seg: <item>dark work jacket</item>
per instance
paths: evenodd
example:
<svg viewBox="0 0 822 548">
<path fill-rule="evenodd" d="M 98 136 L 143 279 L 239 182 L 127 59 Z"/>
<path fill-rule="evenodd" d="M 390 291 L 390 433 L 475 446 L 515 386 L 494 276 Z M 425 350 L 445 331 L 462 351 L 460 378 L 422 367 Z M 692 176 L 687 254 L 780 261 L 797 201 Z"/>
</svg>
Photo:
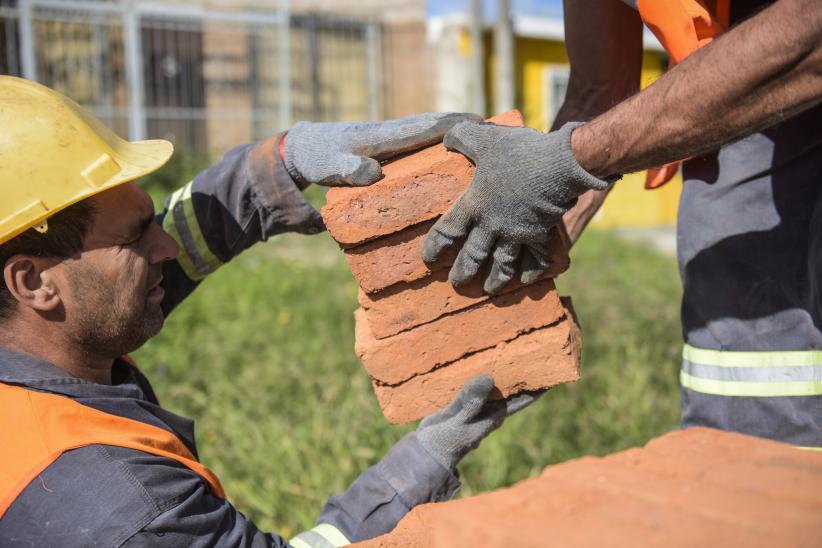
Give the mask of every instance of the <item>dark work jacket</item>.
<svg viewBox="0 0 822 548">
<path fill-rule="evenodd" d="M 131 449 L 96 444 L 64 453 L 24 489 L 0 520 L 0 547 L 140 546 L 165 547 L 220 546 L 287 546 L 286 541 L 275 534 L 262 532 L 229 502 L 213 496 L 203 478 L 178 462 Z M 166 295 L 163 307 L 167 314 L 196 288 L 203 276 L 253 244 L 281 232 L 317 233 L 324 228 L 320 217 L 288 175 L 279 158 L 276 137 L 265 142 L 241 146 L 229 152 L 221 162 L 197 176 L 186 192 L 168 201 L 156 220 L 173 233 L 181 247 L 181 258 L 165 265 L 163 282 Z M 330 497 L 317 522 L 331 524 L 353 542 L 389 532 L 412 507 L 420 503 L 449 499 L 459 486 L 457 478 L 426 453 L 412 432 L 400 440 L 379 463 L 365 471 L 344 493 Z M 111 385 L 101 385 L 75 378 L 53 365 L 34 357 L 0 348 L 0 382 L 63 396 L 101 411 L 147 423 L 173 433 L 197 456 L 193 422 L 160 407 L 147 378 L 123 360 L 114 362 Z M 0 440 L 0 452 L 4 444 L 14 440 Z"/>
</svg>

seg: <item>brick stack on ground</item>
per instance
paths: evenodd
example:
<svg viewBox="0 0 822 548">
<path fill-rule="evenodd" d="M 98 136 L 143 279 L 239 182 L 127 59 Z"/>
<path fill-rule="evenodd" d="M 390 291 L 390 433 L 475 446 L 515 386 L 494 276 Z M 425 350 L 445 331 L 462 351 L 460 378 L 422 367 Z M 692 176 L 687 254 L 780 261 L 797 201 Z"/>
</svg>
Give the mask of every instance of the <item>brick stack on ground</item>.
<svg viewBox="0 0 822 548">
<path fill-rule="evenodd" d="M 370 187 L 330 189 L 322 214 L 330 234 L 340 245 L 359 287 L 359 308 L 356 312 L 356 351 L 372 380 L 377 398 L 388 421 L 397 424 L 417 420 L 446 405 L 469 378 L 484 372 L 494 376 L 498 398 L 579 379 L 580 334 L 569 300 L 558 296 L 552 278 L 569 268 L 568 240 L 563 227 L 559 227 L 550 247 L 551 266 L 540 281 L 526 287 L 517 281 L 510 282 L 502 294 L 491 297 L 483 294 L 481 278 L 456 291 L 448 281 L 448 273 L 456 254 L 452 252 L 430 267 L 421 260 L 421 246 L 429 229 L 440 215 L 446 212 L 471 181 L 475 168 L 465 157 L 438 144 L 383 165 L 384 178 Z M 489 120 L 502 125 L 523 126 L 522 115 L 516 110 Z"/>
<path fill-rule="evenodd" d="M 728 547 L 817 547 L 822 537 L 822 454 L 773 441 L 704 428 L 692 428 L 663 435 L 641 448 L 632 449 L 601 458 L 585 457 L 548 467 L 539 477 L 490 493 L 449 502 L 421 505 L 408 514 L 390 534 L 356 545 L 362 548 L 434 548 L 464 546 L 475 548 L 509 546 L 541 548 L 546 546 L 579 547 L 656 547 L 665 548 L 707 546 Z"/>
</svg>

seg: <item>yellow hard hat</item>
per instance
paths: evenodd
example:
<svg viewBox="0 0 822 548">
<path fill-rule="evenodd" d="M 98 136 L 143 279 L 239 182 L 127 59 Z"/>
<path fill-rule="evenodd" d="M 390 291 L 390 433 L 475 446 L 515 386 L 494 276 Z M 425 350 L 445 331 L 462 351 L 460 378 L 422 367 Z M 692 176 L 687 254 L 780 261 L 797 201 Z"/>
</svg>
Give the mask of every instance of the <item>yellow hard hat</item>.
<svg viewBox="0 0 822 548">
<path fill-rule="evenodd" d="M 65 96 L 40 84 L 16 77 L 0 76 L 0 212 L 0 245 L 33 226 L 42 233 L 47 230 L 47 218 L 74 203 L 121 184 L 137 179 L 159 169 L 173 154 L 173 145 L 166 140 L 124 141 L 90 113 Z"/>
</svg>

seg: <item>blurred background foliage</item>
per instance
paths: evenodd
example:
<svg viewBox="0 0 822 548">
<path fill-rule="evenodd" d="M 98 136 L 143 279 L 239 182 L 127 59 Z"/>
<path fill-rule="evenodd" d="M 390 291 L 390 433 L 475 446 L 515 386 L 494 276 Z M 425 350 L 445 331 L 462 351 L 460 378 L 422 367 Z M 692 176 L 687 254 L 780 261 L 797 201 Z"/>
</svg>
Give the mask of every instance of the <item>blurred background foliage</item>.
<svg viewBox="0 0 822 548">
<path fill-rule="evenodd" d="M 388 424 L 382 416 L 366 374 L 354 354 L 353 317 L 357 288 L 338 248 L 327 234 L 313 236 L 285 235 L 257 245 L 209 277 L 168 319 L 164 330 L 134 355 L 152 381 L 164 407 L 196 420 L 201 460 L 219 474 L 233 503 L 261 527 L 287 536 L 312 525 L 327 498 L 345 488 L 414 425 L 399 427 Z M 507 486 L 539 473 L 544 466 L 587 454 L 600 455 L 641 444 L 655 436 L 678 427 L 678 356 L 681 346 L 678 318 L 680 288 L 674 259 L 605 231 L 588 231 L 573 250 L 571 269 L 556 281 L 562 295 L 571 295 L 584 332 L 582 379 L 574 384 L 556 387 L 527 410 L 508 421 L 460 465 L 463 485 L 459 497 Z M 191 178 L 202 162 L 183 157 L 143 183 L 159 203 L 167 192 Z M 322 189 L 308 188 L 310 199 L 319 207 L 324 200 Z"/>
</svg>

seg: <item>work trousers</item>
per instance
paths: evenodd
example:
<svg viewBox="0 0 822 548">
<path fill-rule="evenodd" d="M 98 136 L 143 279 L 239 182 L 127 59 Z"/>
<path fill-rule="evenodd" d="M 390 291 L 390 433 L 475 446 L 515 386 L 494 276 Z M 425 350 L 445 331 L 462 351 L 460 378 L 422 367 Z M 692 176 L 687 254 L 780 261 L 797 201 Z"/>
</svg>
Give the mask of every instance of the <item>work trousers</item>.
<svg viewBox="0 0 822 548">
<path fill-rule="evenodd" d="M 683 294 L 681 313 L 684 341 L 681 381 L 682 426 L 706 426 L 779 440 L 801 446 L 822 447 L 822 105 L 705 156 L 686 161 L 683 170 L 684 185 L 679 208 L 677 243 Z"/>
</svg>

